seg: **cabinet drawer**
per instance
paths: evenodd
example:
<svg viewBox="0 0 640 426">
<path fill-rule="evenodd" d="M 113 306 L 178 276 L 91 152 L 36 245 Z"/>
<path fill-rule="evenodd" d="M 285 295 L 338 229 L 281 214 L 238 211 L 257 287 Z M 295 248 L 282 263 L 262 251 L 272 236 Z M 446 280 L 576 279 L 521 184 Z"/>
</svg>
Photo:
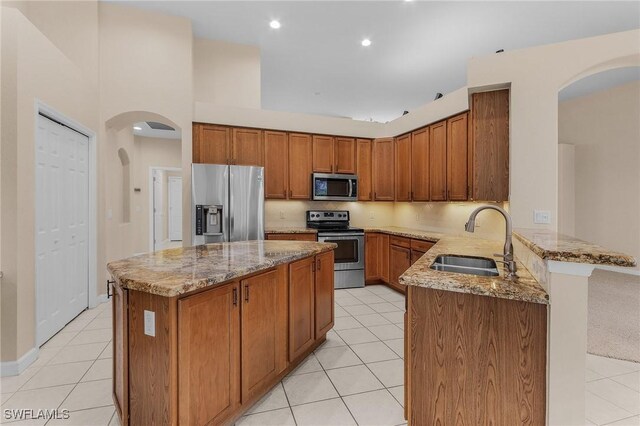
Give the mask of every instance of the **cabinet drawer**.
<svg viewBox="0 0 640 426">
<path fill-rule="evenodd" d="M 412 249 L 424 252 L 428 251 L 435 243 L 430 242 L 421 240 L 412 239 L 411 242 L 411 247 Z"/>
<path fill-rule="evenodd" d="M 392 245 L 400 246 L 401 247 L 410 248 L 411 246 L 411 240 L 407 238 L 395 236 L 390 236 L 389 239 L 389 243 Z"/>
</svg>

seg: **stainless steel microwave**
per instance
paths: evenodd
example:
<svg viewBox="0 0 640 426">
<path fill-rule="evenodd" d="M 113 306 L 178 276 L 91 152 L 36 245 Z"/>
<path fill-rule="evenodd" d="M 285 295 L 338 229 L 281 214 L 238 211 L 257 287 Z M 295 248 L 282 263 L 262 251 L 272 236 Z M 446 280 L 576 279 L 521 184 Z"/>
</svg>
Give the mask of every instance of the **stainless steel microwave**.
<svg viewBox="0 0 640 426">
<path fill-rule="evenodd" d="M 312 200 L 319 200 L 342 201 L 357 201 L 358 195 L 358 179 L 357 175 L 347 174 L 336 174 L 312 173 Z"/>
</svg>

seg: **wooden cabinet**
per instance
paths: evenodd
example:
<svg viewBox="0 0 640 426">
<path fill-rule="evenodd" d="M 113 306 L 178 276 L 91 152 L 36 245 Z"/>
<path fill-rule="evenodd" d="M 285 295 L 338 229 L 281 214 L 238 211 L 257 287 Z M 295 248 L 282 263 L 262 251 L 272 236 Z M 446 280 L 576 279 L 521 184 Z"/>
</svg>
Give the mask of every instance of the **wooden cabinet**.
<svg viewBox="0 0 640 426">
<path fill-rule="evenodd" d="M 329 251 L 316 256 L 315 287 L 314 299 L 315 307 L 315 339 L 325 334 L 334 326 L 334 251 Z"/>
<path fill-rule="evenodd" d="M 355 138 L 335 137 L 334 147 L 335 157 L 334 164 L 335 173 L 344 174 L 356 174 L 356 142 Z"/>
<path fill-rule="evenodd" d="M 429 128 L 429 174 L 430 196 L 431 201 L 446 201 L 447 181 L 446 165 L 447 163 L 447 144 L 446 140 L 447 132 L 446 120 L 432 125 Z"/>
<path fill-rule="evenodd" d="M 394 201 L 394 138 L 385 138 L 383 139 L 377 139 L 373 141 L 372 150 L 372 172 L 373 182 L 374 200 L 379 201 Z"/>
<path fill-rule="evenodd" d="M 288 155 L 288 138 L 286 132 L 264 131 L 264 156 L 265 198 L 270 199 L 286 199 L 288 194 L 288 168 L 289 164 Z"/>
<path fill-rule="evenodd" d="M 406 134 L 396 138 L 395 143 L 395 201 L 411 201 L 412 162 L 411 159 L 411 134 Z"/>
<path fill-rule="evenodd" d="M 312 139 L 313 151 L 313 172 L 324 173 L 334 173 L 334 138 L 329 136 L 313 135 Z"/>
<path fill-rule="evenodd" d="M 248 278 L 241 281 L 242 302 L 241 309 L 241 360 L 242 382 L 242 399 L 243 403 L 249 400 L 256 394 L 267 389 L 270 385 L 287 366 L 287 296 L 288 287 L 287 278 L 287 267 L 283 265 L 277 269 Z"/>
<path fill-rule="evenodd" d="M 314 280 L 315 258 L 311 257 L 289 264 L 289 361 L 293 361 L 303 354 L 313 345 L 315 328 L 314 321 Z"/>
<path fill-rule="evenodd" d="M 405 292 L 405 286 L 400 284 L 399 278 L 411 265 L 411 249 L 409 248 L 410 240 L 402 237 L 390 237 L 389 252 L 389 272 L 390 278 L 389 283 L 391 287 L 401 292 Z M 403 245 L 396 245 L 400 239 L 407 241 L 402 241 Z"/>
<path fill-rule="evenodd" d="M 192 154 L 194 163 L 218 164 L 228 164 L 230 160 L 230 149 L 231 133 L 228 127 L 213 125 L 193 123 L 193 152 Z"/>
<path fill-rule="evenodd" d="M 493 91 L 473 94 L 470 118 L 470 169 L 471 191 L 470 198 L 474 200 L 505 201 L 509 199 L 509 90 Z"/>
<path fill-rule="evenodd" d="M 429 158 L 429 127 L 412 132 L 411 157 L 411 182 L 412 200 L 417 201 L 430 201 Z"/>
<path fill-rule="evenodd" d="M 378 257 L 380 278 L 383 282 L 388 283 L 390 280 L 390 272 L 389 235 L 385 234 L 380 234 L 379 247 Z"/>
<path fill-rule="evenodd" d="M 128 386 L 128 313 L 127 290 L 123 289 L 119 286 L 110 284 L 112 288 L 113 347 L 113 380 L 112 380 L 114 404 L 119 418 L 123 420 L 121 425 L 125 426 L 128 424 L 129 403 Z M 127 416 L 122 415 L 127 412 Z"/>
<path fill-rule="evenodd" d="M 289 199 L 311 199 L 311 182 L 313 150 L 312 147 L 312 139 L 310 135 L 304 134 L 290 133 L 289 138 Z"/>
<path fill-rule="evenodd" d="M 417 250 L 411 249 L 411 260 L 410 264 L 412 265 L 423 256 L 426 252 L 421 251 Z"/>
<path fill-rule="evenodd" d="M 451 201 L 465 201 L 468 197 L 468 128 L 467 114 L 465 113 L 447 120 L 447 199 Z"/>
<path fill-rule="evenodd" d="M 379 233 L 366 232 L 365 235 L 365 282 L 376 282 L 381 279 L 379 256 L 381 240 Z"/>
<path fill-rule="evenodd" d="M 365 139 L 357 139 L 356 148 L 356 170 L 358 177 L 358 200 L 365 201 L 373 201 L 372 170 L 372 141 Z"/>
<path fill-rule="evenodd" d="M 235 165 L 258 166 L 263 166 L 264 162 L 263 157 L 263 144 L 262 131 L 257 129 L 233 128 L 232 133 L 231 155 L 230 164 Z"/>
<path fill-rule="evenodd" d="M 277 240 L 298 241 L 317 241 L 317 234 L 313 233 L 272 233 L 265 235 L 267 240 Z"/>
<path fill-rule="evenodd" d="M 204 292 L 178 300 L 178 343 L 177 347 L 180 372 L 177 376 L 178 384 L 179 424 L 220 424 L 240 406 L 240 328 L 239 285 L 235 282 Z"/>
</svg>

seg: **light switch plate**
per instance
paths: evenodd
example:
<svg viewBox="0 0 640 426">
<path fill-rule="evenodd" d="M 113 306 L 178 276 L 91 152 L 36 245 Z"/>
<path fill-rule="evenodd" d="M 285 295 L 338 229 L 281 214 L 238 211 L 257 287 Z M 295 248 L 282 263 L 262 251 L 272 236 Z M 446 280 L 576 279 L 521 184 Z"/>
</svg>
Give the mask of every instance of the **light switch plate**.
<svg viewBox="0 0 640 426">
<path fill-rule="evenodd" d="M 539 224 L 550 224 L 550 218 L 551 214 L 550 211 L 540 210 L 534 210 L 534 223 Z"/>
<path fill-rule="evenodd" d="M 155 312 L 146 310 L 144 310 L 144 334 L 150 336 L 155 337 Z"/>
</svg>

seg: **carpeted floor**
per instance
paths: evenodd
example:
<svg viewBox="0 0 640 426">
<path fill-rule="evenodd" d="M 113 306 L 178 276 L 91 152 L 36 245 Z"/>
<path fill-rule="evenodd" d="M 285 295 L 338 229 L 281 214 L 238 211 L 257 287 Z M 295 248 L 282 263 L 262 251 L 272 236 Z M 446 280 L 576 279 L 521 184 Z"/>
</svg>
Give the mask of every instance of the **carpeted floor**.
<svg viewBox="0 0 640 426">
<path fill-rule="evenodd" d="M 596 269 L 589 280 L 588 319 L 588 352 L 593 354 L 620 359 L 640 362 L 640 276 L 605 271 Z"/>
</svg>

